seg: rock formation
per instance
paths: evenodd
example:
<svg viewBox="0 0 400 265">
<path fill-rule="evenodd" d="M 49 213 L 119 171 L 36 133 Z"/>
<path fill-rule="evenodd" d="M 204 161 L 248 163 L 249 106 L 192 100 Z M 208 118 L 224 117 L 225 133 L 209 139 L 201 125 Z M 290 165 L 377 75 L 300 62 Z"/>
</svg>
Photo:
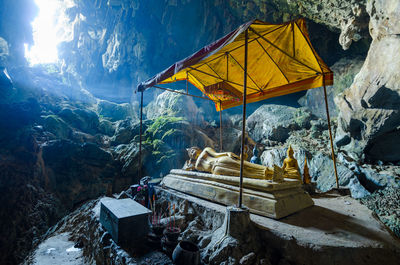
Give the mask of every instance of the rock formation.
<svg viewBox="0 0 400 265">
<path fill-rule="evenodd" d="M 40 241 L 41 235 L 63 216 L 83 202 L 103 195 L 110 182 L 117 192 L 138 181 L 138 158 L 139 106 L 132 92 L 138 83 L 225 34 L 242 23 L 255 18 L 273 22 L 283 22 L 299 16 L 308 18 L 311 40 L 318 52 L 335 73 L 335 86 L 328 89 L 329 102 L 334 118 L 335 138 L 340 184 L 350 188 L 353 197 L 362 197 L 380 190 L 364 201 L 396 232 L 398 221 L 389 199 L 374 207 L 378 194 L 395 199 L 400 181 L 400 151 L 400 86 L 398 69 L 400 69 L 400 5 L 398 0 L 366 0 L 237 1 L 152 0 L 124 1 L 120 0 L 72 1 L 61 10 L 66 16 L 66 21 L 59 21 L 64 29 L 64 40 L 59 47 L 61 66 L 47 65 L 29 67 L 24 57 L 24 44 L 32 45 L 31 22 L 37 11 L 32 0 L 0 1 L 0 170 L 2 174 L 0 181 L 1 198 L 0 217 L 5 225 L 1 227 L 0 264 L 17 263 Z M 298 108 L 294 101 L 284 105 L 261 105 L 272 101 L 249 105 L 247 125 L 249 136 L 261 144 L 263 164 L 282 163 L 285 149 L 290 144 L 294 147 L 301 170 L 305 155 L 309 160 L 310 174 L 320 190 L 325 191 L 335 186 L 321 89 L 307 91 L 300 103 L 305 108 Z M 143 143 L 143 173 L 155 176 L 164 175 L 172 168 L 181 167 L 185 158 L 185 148 L 193 145 L 219 147 L 219 119 L 211 104 L 174 94 L 147 91 L 145 98 L 145 113 Z M 224 149 L 238 153 L 240 140 L 240 110 L 223 112 Z M 208 220 L 193 220 L 189 227 L 206 223 L 204 231 L 195 230 L 200 245 L 207 246 L 211 239 L 206 230 L 217 228 Z M 254 255 L 246 251 L 235 257 L 243 264 L 254 261 Z M 218 261 L 217 254 L 207 259 Z"/>
<path fill-rule="evenodd" d="M 383 161 L 392 162 L 400 160 L 400 139 L 399 135 L 400 115 L 399 93 L 400 91 L 398 70 L 400 66 L 400 50 L 399 27 L 400 21 L 397 11 L 400 7 L 400 3 L 396 1 L 368 1 L 367 10 L 371 18 L 369 26 L 372 42 L 365 62 L 350 88 L 346 90 L 337 102 L 340 110 L 339 123 L 336 140 L 337 145 L 353 155 L 353 159 L 360 159 L 368 161 Z"/>
</svg>

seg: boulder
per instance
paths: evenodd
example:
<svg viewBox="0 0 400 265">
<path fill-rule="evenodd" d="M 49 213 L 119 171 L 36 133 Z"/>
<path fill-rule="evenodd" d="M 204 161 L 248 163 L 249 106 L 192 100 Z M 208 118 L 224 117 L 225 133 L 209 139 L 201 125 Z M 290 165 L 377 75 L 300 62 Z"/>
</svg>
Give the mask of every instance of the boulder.
<svg viewBox="0 0 400 265">
<path fill-rule="evenodd" d="M 134 136 L 139 135 L 140 129 L 140 125 L 137 121 L 136 123 L 131 119 L 128 119 L 121 121 L 117 124 L 114 135 L 111 139 L 113 145 L 126 144 L 130 142 L 134 137 Z"/>
<path fill-rule="evenodd" d="M 388 187 L 392 187 L 399 188 L 400 186 L 400 182 L 398 177 L 395 177 L 400 175 L 400 168 L 397 166 L 387 166 L 371 165 L 365 164 L 361 166 L 360 165 L 359 170 L 363 178 L 362 180 L 363 184 L 369 191 L 374 192 L 374 191 Z"/>
<path fill-rule="evenodd" d="M 138 176 L 132 183 L 136 183 L 139 181 L 138 170 L 140 166 L 138 157 L 139 155 L 139 147 L 138 143 L 133 142 L 129 144 L 122 144 L 115 147 L 114 151 L 116 158 L 122 165 L 121 172 L 123 175 L 130 176 Z M 143 147 L 142 158 L 142 162 L 146 161 L 149 152 Z"/>
<path fill-rule="evenodd" d="M 99 116 L 110 120 L 111 121 L 115 121 L 124 120 L 128 118 L 138 118 L 138 108 L 137 104 L 135 104 L 136 108 L 134 109 L 132 105 L 128 103 L 123 103 L 119 104 L 105 100 L 99 100 L 99 101 L 97 105 L 97 112 Z"/>
<path fill-rule="evenodd" d="M 101 119 L 99 123 L 99 132 L 105 135 L 109 136 L 113 136 L 115 132 L 116 129 L 114 125 L 111 121 L 103 119 Z"/>
<path fill-rule="evenodd" d="M 97 114 L 93 111 L 88 109 L 78 108 L 76 109 L 64 108 L 57 114 L 66 122 L 70 125 L 70 126 L 80 130 L 86 133 L 93 134 L 98 133 L 99 121 Z"/>
<path fill-rule="evenodd" d="M 312 181 L 317 183 L 317 188 L 322 191 L 327 191 L 335 187 L 336 187 L 336 180 L 333 166 L 333 162 L 331 158 L 321 154 L 317 154 L 308 162 L 311 178 L 312 176 Z M 344 166 L 337 162 L 337 167 L 339 183 L 340 186 L 349 187 L 352 197 L 357 198 L 361 198 L 365 196 L 370 194 L 360 183 L 357 177 L 353 171 Z"/>
<path fill-rule="evenodd" d="M 304 128 L 310 128 L 311 124 L 311 120 L 315 118 L 306 108 L 297 108 L 280 105 L 262 105 L 252 114 L 248 118 L 246 122 L 250 137 L 257 142 L 262 143 L 269 141 L 285 142 L 291 132 L 297 130 Z"/>
<path fill-rule="evenodd" d="M 72 133 L 72 130 L 70 126 L 62 119 L 56 115 L 50 115 L 42 117 L 43 121 L 43 125 L 45 130 L 50 132 L 56 136 L 57 138 L 66 139 L 70 138 Z"/>
<path fill-rule="evenodd" d="M 181 117 L 194 124 L 201 124 L 204 120 L 203 116 L 191 97 L 172 92 L 166 91 L 157 96 L 157 98 L 145 107 L 145 112 L 147 119 L 155 119 L 162 116 Z"/>
</svg>

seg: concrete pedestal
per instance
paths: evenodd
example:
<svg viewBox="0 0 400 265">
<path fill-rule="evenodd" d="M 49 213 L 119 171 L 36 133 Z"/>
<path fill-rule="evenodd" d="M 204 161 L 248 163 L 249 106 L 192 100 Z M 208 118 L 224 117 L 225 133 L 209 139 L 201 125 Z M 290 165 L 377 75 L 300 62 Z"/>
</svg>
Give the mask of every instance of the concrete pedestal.
<svg viewBox="0 0 400 265">
<path fill-rule="evenodd" d="M 282 182 L 277 183 L 267 180 L 245 179 L 242 199 L 244 205 L 249 208 L 250 212 L 276 219 L 284 217 L 308 207 L 314 204 L 310 196 L 301 187 L 300 181 L 290 179 L 286 179 Z M 230 176 L 220 176 L 198 172 L 179 170 L 171 170 L 170 174 L 164 177 L 162 182 L 163 186 L 172 189 L 226 205 L 234 205 L 238 202 L 239 190 L 239 178 Z"/>
<path fill-rule="evenodd" d="M 229 206 L 226 208 L 226 212 L 223 227 L 225 232 L 225 236 L 230 236 L 237 239 L 243 237 L 243 234 L 250 230 L 248 229 L 251 224 L 250 215 L 249 209 L 239 208 L 235 206 Z"/>
</svg>

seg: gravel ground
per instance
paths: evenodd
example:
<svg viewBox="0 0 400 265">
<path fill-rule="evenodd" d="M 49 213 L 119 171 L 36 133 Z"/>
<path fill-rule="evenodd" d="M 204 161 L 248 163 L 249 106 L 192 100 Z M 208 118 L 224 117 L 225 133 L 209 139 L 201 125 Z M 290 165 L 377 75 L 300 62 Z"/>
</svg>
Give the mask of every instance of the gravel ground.
<svg viewBox="0 0 400 265">
<path fill-rule="evenodd" d="M 387 189 L 377 191 L 372 194 L 371 195 L 361 199 L 361 203 L 365 205 L 370 209 L 376 213 L 379 218 L 396 236 L 400 238 L 400 188 L 385 188 Z"/>
</svg>

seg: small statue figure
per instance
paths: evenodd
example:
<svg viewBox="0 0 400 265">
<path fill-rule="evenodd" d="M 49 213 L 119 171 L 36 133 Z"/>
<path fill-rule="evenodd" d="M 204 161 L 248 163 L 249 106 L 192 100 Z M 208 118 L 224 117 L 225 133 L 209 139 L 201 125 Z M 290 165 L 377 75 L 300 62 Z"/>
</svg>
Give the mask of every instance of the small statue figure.
<svg viewBox="0 0 400 265">
<path fill-rule="evenodd" d="M 244 157 L 244 161 L 247 161 L 248 159 L 248 152 L 249 148 L 247 144 L 245 144 L 244 149 L 244 153 L 243 151 Z M 242 156 L 239 156 L 239 160 L 240 158 Z"/>
<path fill-rule="evenodd" d="M 307 162 L 307 158 L 305 156 L 305 159 L 303 171 L 304 172 L 303 175 L 303 184 L 310 184 L 311 182 L 311 177 L 309 173 L 309 170 Z"/>
<path fill-rule="evenodd" d="M 196 170 L 200 171 L 207 172 L 217 175 L 238 176 L 240 175 L 240 157 L 235 154 L 230 152 L 226 152 L 218 153 L 210 147 L 207 147 L 203 150 L 197 147 L 192 147 L 187 149 L 188 153 L 190 159 L 185 162 L 184 169 L 187 170 Z M 261 165 L 253 164 L 247 161 L 244 161 L 243 176 L 249 178 L 262 179 L 266 179 L 271 180 L 274 174 L 274 169 L 266 167 Z"/>
<path fill-rule="evenodd" d="M 287 159 L 286 157 L 283 163 L 282 168 L 284 171 L 287 178 L 297 179 L 301 181 L 301 177 L 297 160 L 293 157 L 294 152 L 291 146 L 290 145 L 287 151 Z"/>
<path fill-rule="evenodd" d="M 253 156 L 251 158 L 250 163 L 256 164 L 260 164 L 260 161 L 258 157 L 258 150 L 256 144 L 253 149 Z"/>
</svg>

